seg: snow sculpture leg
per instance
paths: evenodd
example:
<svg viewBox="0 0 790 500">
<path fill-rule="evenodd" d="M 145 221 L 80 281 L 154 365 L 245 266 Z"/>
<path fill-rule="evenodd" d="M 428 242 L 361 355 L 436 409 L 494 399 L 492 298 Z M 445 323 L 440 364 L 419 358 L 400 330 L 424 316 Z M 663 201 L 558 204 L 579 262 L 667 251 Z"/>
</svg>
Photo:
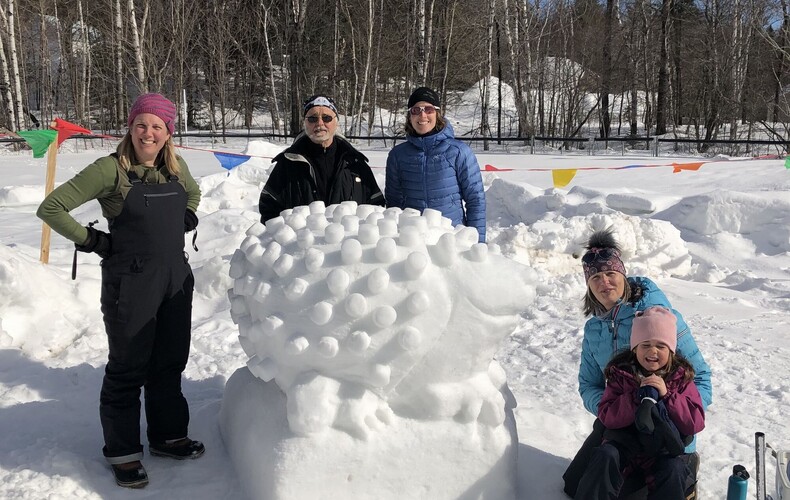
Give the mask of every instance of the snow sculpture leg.
<svg viewBox="0 0 790 500">
<path fill-rule="evenodd" d="M 507 499 L 515 496 L 517 439 L 504 374 L 492 357 L 536 296 L 532 270 L 503 257 L 477 240 L 476 229 L 453 227 L 436 212 L 360 206 L 350 201 L 324 208 L 321 202 L 287 211 L 263 225 L 254 223 L 231 262 L 231 315 L 239 327 L 241 343 L 250 360 L 228 381 L 219 424 L 232 458 L 246 488 L 254 498 Z"/>
</svg>

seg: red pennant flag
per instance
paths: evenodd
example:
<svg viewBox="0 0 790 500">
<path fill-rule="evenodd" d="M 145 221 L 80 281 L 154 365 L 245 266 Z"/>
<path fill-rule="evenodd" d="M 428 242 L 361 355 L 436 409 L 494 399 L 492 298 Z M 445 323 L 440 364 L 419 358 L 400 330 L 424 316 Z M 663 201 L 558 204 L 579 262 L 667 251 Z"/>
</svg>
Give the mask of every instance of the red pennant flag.
<svg viewBox="0 0 790 500">
<path fill-rule="evenodd" d="M 72 135 L 77 134 L 85 134 L 92 135 L 91 131 L 72 123 L 55 117 L 55 125 L 53 128 L 58 131 L 57 142 L 58 146 Z"/>
<path fill-rule="evenodd" d="M 511 171 L 514 169 L 501 169 L 489 164 L 485 164 L 483 171 L 491 172 L 492 171 Z"/>
</svg>

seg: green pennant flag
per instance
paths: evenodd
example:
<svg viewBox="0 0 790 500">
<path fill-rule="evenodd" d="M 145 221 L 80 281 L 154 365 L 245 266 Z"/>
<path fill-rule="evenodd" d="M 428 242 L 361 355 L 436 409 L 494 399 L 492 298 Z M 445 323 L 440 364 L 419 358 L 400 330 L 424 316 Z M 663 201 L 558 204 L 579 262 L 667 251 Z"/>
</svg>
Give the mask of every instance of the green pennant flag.
<svg viewBox="0 0 790 500">
<path fill-rule="evenodd" d="M 785 167 L 786 169 L 790 169 L 790 156 L 787 156 L 785 160 Z"/>
<path fill-rule="evenodd" d="M 22 137 L 29 144 L 33 151 L 33 158 L 43 158 L 50 144 L 56 140 L 58 132 L 55 130 L 51 130 L 39 130 L 17 131 L 18 135 Z"/>
</svg>

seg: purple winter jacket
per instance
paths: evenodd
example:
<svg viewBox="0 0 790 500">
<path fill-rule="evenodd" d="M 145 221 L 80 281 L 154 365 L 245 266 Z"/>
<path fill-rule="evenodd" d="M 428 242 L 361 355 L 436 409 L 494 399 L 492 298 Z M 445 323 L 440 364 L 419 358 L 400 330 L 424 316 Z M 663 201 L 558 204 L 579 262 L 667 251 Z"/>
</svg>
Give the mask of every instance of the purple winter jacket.
<svg viewBox="0 0 790 500">
<path fill-rule="evenodd" d="M 704 410 L 700 394 L 693 381 L 684 381 L 685 370 L 679 366 L 673 373 L 666 377 L 665 381 L 667 393 L 661 400 L 664 404 L 670 418 L 682 436 L 689 436 L 696 434 L 704 429 Z M 603 395 L 598 408 L 598 417 L 607 429 L 619 429 L 628 427 L 634 424 L 636 410 L 640 403 L 636 397 L 640 383 L 634 375 L 617 367 L 613 367 Z"/>
</svg>

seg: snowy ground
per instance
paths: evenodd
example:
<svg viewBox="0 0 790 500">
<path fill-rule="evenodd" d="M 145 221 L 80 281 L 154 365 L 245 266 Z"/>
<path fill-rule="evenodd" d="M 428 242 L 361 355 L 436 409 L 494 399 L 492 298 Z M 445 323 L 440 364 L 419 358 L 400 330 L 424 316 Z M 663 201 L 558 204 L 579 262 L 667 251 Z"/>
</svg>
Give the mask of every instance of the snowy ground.
<svg viewBox="0 0 790 500">
<path fill-rule="evenodd" d="M 754 432 L 765 432 L 767 442 L 778 449 L 790 449 L 787 410 L 790 399 L 790 320 L 790 175 L 781 160 L 715 159 L 696 171 L 673 172 L 671 164 L 702 161 L 698 158 L 535 155 L 520 154 L 478 152 L 479 163 L 515 170 L 485 173 L 488 205 L 489 242 L 499 244 L 504 254 L 535 268 L 541 277 L 536 302 L 498 354 L 518 402 L 519 465 L 522 499 L 563 499 L 561 474 L 590 429 L 593 417 L 584 411 L 575 386 L 584 319 L 579 311 L 584 288 L 578 253 L 591 229 L 614 223 L 629 273 L 654 277 L 687 320 L 713 372 L 714 402 L 707 412 L 707 428 L 697 439 L 702 458 L 700 492 L 701 499 L 723 499 L 732 465 L 741 463 L 754 472 Z M 197 253 L 190 251 L 196 278 L 192 351 L 183 386 L 192 412 L 191 435 L 206 442 L 208 452 L 202 459 L 187 464 L 146 457 L 151 484 L 140 492 L 117 488 L 102 457 L 97 398 L 108 350 L 98 305 L 100 273 L 97 256 L 80 254 L 77 281 L 70 281 L 73 244 L 54 234 L 49 266 L 38 263 L 41 224 L 34 214 L 43 194 L 45 159 L 34 160 L 29 153 L 3 155 L 0 195 L 0 439 L 0 495 L 4 498 L 245 498 L 217 428 L 225 380 L 247 361 L 228 311 L 229 260 L 251 223 L 257 220 L 257 200 L 269 160 L 283 146 L 260 143 L 215 145 L 214 149 L 258 155 L 227 175 L 209 151 L 181 150 L 203 190 Z M 67 180 L 104 151 L 61 152 L 56 182 Z M 568 169 L 592 166 L 606 168 L 579 172 L 568 187 L 554 190 L 550 172 L 527 169 Z M 368 157 L 383 188 L 386 150 L 361 147 Z M 76 219 L 87 222 L 101 217 L 97 203 L 75 210 Z M 775 467 L 768 457 L 768 492 L 772 494 Z M 613 170 L 616 166 L 649 164 L 660 167 Z"/>
</svg>

